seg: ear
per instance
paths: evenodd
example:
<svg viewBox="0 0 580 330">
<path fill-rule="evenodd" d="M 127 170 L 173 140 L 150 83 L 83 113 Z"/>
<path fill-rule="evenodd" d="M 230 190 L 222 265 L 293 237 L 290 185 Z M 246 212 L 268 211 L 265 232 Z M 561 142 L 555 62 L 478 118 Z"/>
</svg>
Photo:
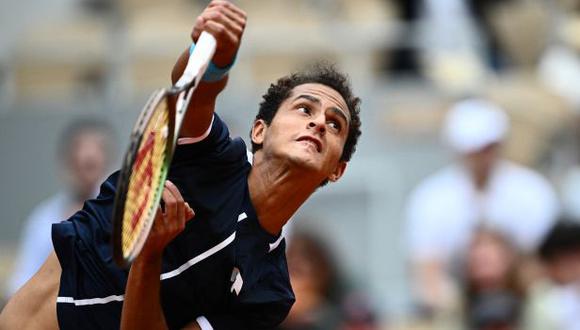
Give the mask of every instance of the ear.
<svg viewBox="0 0 580 330">
<path fill-rule="evenodd" d="M 328 180 L 332 182 L 336 182 L 337 181 L 341 178 L 345 171 L 347 166 L 347 162 L 345 161 L 339 161 L 334 171 L 328 176 Z"/>
<path fill-rule="evenodd" d="M 267 128 L 267 125 L 264 120 L 260 119 L 259 119 L 255 121 L 254 121 L 251 132 L 251 138 L 252 142 L 258 145 L 262 145 Z"/>
</svg>

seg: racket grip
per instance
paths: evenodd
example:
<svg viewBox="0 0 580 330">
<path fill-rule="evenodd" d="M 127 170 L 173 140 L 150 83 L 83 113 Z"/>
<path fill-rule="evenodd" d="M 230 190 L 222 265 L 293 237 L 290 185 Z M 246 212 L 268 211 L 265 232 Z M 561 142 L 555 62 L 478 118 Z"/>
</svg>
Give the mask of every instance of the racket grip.
<svg viewBox="0 0 580 330">
<path fill-rule="evenodd" d="M 203 31 L 200 36 L 194 49 L 190 55 L 185 69 L 182 75 L 176 83 L 175 85 L 177 88 L 181 88 L 192 83 L 194 80 L 199 81 L 205 72 L 215 52 L 217 43 L 215 37 L 206 31 Z"/>
<path fill-rule="evenodd" d="M 207 82 L 215 82 L 220 80 L 224 78 L 229 72 L 229 71 L 233 66 L 236 60 L 237 52 L 230 64 L 224 67 L 219 67 L 213 63 L 213 59 L 209 64 L 202 78 L 202 81 Z M 189 50 L 189 54 L 191 54 L 195 48 L 197 44 L 192 43 Z"/>
</svg>

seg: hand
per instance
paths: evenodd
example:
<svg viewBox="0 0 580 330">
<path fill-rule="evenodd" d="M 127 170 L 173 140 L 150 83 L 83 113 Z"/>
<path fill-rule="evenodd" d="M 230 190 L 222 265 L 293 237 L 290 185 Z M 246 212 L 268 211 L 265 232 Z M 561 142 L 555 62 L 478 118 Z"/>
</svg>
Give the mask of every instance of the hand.
<svg viewBox="0 0 580 330">
<path fill-rule="evenodd" d="M 202 31 L 206 31 L 212 34 L 216 39 L 217 43 L 215 55 L 212 59 L 213 63 L 219 67 L 226 67 L 232 63 L 241 43 L 241 38 L 245 28 L 246 22 L 246 13 L 228 1 L 222 0 L 212 0 L 196 20 L 191 36 L 196 43 Z"/>
<path fill-rule="evenodd" d="M 162 198 L 165 204 L 165 213 L 159 207 L 157 211 L 151 231 L 139 256 L 142 258 L 154 258 L 161 257 L 164 249 L 176 236 L 184 230 L 187 221 L 191 220 L 195 214 L 191 208 L 183 199 L 177 187 L 171 181 L 167 180 L 162 194 Z"/>
</svg>

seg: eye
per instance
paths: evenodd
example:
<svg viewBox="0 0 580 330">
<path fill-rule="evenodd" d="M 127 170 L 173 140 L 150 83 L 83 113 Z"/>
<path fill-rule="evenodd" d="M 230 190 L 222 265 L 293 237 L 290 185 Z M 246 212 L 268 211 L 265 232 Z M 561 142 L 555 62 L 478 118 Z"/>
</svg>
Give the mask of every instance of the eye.
<svg viewBox="0 0 580 330">
<path fill-rule="evenodd" d="M 328 123 L 328 124 L 331 128 L 337 132 L 340 132 L 342 127 L 341 124 L 337 121 L 333 120 L 329 120 Z"/>
<path fill-rule="evenodd" d="M 307 106 L 306 106 L 303 105 L 298 107 L 298 111 L 302 112 L 309 115 L 311 114 L 311 109 Z"/>
</svg>

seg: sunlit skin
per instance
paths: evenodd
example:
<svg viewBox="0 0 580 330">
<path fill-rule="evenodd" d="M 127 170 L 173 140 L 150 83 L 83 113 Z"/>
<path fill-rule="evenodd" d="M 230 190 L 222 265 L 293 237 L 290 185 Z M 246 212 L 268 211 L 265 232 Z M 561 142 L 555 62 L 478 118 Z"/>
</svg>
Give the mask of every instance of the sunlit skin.
<svg viewBox="0 0 580 330">
<path fill-rule="evenodd" d="M 332 175 L 336 172 L 343 162 L 339 162 L 347 136 L 350 117 L 346 104 L 340 94 L 327 86 L 319 84 L 304 84 L 294 88 L 290 96 L 282 103 L 271 124 L 267 128 L 262 120 L 255 123 L 254 127 L 256 143 L 264 144 L 260 154 L 256 155 L 256 164 L 263 160 L 269 163 L 275 162 L 271 168 L 279 168 L 282 172 L 290 171 L 303 175 L 305 171 L 316 173 L 318 184 L 327 178 L 332 180 Z"/>
<path fill-rule="evenodd" d="M 270 233 L 278 234 L 284 224 L 305 200 L 326 180 L 334 182 L 342 176 L 346 168 L 346 162 L 340 160 L 348 132 L 350 117 L 346 103 L 340 94 L 331 88 L 321 84 L 310 83 L 296 86 L 288 97 L 280 106 L 270 125 L 261 120 L 255 122 L 252 131 L 252 141 L 263 146 L 254 154 L 254 165 L 248 180 L 250 193 L 262 226 Z"/>
</svg>

